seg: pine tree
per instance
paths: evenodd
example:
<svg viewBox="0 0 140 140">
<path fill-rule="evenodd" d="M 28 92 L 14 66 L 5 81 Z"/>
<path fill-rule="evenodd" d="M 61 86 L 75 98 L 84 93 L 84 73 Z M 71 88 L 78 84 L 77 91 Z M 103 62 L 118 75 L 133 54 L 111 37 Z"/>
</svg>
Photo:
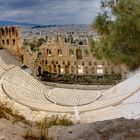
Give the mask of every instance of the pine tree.
<svg viewBox="0 0 140 140">
<path fill-rule="evenodd" d="M 122 63 L 126 64 L 130 69 L 135 69 L 140 66 L 140 0 L 119 0 L 116 2 L 113 0 L 103 0 L 101 3 L 102 8 L 102 12 L 98 14 L 93 23 L 93 26 L 101 36 L 100 41 L 98 44 L 94 43 L 92 43 L 93 49 L 97 51 L 96 52 L 97 54 L 109 59 L 113 61 L 113 62 Z"/>
</svg>

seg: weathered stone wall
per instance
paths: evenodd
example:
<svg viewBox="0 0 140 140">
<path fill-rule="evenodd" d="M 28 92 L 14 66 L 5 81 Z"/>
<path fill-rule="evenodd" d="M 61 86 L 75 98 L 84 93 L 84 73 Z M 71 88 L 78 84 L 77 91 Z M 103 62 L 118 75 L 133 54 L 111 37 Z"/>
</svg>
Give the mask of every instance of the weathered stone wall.
<svg viewBox="0 0 140 140">
<path fill-rule="evenodd" d="M 18 59 L 21 59 L 21 55 L 22 39 L 21 32 L 21 28 L 17 26 L 8 26 L 6 27 L 1 27 L 0 30 L 0 48 L 5 48 L 13 55 Z"/>
<path fill-rule="evenodd" d="M 98 72 L 101 70 L 103 70 L 103 74 L 124 74 L 127 72 L 127 68 L 126 70 L 124 65 L 114 64 L 104 59 L 99 60 L 99 59 L 96 58 L 94 52 L 92 52 L 89 44 L 87 42 L 87 45 L 82 45 L 66 43 L 65 42 L 64 40 L 57 37 L 59 39 L 52 39 L 52 41 L 48 42 L 47 42 L 40 47 L 41 56 L 40 61 L 41 72 L 42 71 L 46 71 L 51 73 L 64 74 L 68 74 L 87 75 L 97 75 L 97 71 Z"/>
</svg>

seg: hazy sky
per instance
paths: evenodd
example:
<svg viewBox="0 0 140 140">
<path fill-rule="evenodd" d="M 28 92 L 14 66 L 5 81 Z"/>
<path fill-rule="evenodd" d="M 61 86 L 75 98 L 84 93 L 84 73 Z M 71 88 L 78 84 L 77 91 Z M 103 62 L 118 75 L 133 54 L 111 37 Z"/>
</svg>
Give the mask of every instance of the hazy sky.
<svg viewBox="0 0 140 140">
<path fill-rule="evenodd" d="M 70 23 L 77 24 L 90 24 L 99 11 L 100 7 L 100 0 L 0 0 L 0 20 L 14 21 L 25 22 L 33 23 L 46 24 L 72 24 Z"/>
</svg>

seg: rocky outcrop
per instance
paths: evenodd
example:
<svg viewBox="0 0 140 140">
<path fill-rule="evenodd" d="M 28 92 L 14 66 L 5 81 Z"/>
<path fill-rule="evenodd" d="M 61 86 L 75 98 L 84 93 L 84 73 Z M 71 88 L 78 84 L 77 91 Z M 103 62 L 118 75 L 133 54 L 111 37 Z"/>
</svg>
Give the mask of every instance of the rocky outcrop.
<svg viewBox="0 0 140 140">
<path fill-rule="evenodd" d="M 128 120 L 124 118 L 119 118 L 121 119 L 110 120 L 99 122 L 84 124 L 76 125 L 68 127 L 55 127 L 51 128 L 49 133 L 51 137 L 52 136 L 54 140 L 140 140 L 140 121 L 138 120 Z"/>
<path fill-rule="evenodd" d="M 88 140 L 140 140 L 140 120 L 129 120 L 122 118 L 120 118 L 120 119 L 97 122 L 86 124 L 72 125 L 74 126 L 65 127 L 55 126 L 49 129 L 49 135 L 50 139 L 46 138 L 42 139 L 43 140 Z M 36 133 L 36 126 L 31 125 L 18 121 L 20 122 L 15 122 L 2 118 L 0 120 L 0 140 L 39 140 L 38 138 L 33 135 L 33 133 Z M 27 135 L 27 132 L 29 132 L 31 131 L 34 132 L 30 135 L 31 136 Z"/>
</svg>

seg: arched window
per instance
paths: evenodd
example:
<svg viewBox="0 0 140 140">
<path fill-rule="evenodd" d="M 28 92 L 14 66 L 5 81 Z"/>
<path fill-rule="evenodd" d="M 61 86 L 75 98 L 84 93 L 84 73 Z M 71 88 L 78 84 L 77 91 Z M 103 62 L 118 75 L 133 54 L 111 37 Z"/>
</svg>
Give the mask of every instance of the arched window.
<svg viewBox="0 0 140 140">
<path fill-rule="evenodd" d="M 90 67 L 92 64 L 90 61 L 89 63 Z"/>
<path fill-rule="evenodd" d="M 47 49 L 47 55 L 50 56 L 52 54 L 50 49 Z"/>
<path fill-rule="evenodd" d="M 71 49 L 69 49 L 69 55 L 72 56 L 74 55 L 74 51 Z"/>
<path fill-rule="evenodd" d="M 76 52 L 76 58 L 78 59 L 82 59 L 82 53 L 81 49 L 77 49 Z"/>
<path fill-rule="evenodd" d="M 2 44 L 5 45 L 5 41 L 3 40 L 2 39 Z"/>
<path fill-rule="evenodd" d="M 9 35 L 11 35 L 12 30 L 13 29 L 9 28 Z"/>
<path fill-rule="evenodd" d="M 15 41 L 16 42 L 14 38 L 13 40 L 13 45 L 15 45 Z"/>
<path fill-rule="evenodd" d="M 70 61 L 68 61 L 68 65 L 70 65 Z"/>
<path fill-rule="evenodd" d="M 16 28 L 12 27 L 12 32 L 13 36 L 15 33 L 15 29 Z"/>
<path fill-rule="evenodd" d="M 56 65 L 54 63 L 54 71 L 56 74 L 57 70 Z"/>
<path fill-rule="evenodd" d="M 57 64 L 58 64 L 58 61 L 54 62 Z"/>
<path fill-rule="evenodd" d="M 8 27 L 6 27 L 6 35 L 8 35 Z"/>
<path fill-rule="evenodd" d="M 83 74 L 83 66 L 79 65 L 78 68 L 78 74 Z"/>
<path fill-rule="evenodd" d="M 81 41 L 80 40 L 79 45 L 83 45 L 83 42 Z"/>
<path fill-rule="evenodd" d="M 1 30 L 2 35 L 4 35 L 4 29 L 2 27 Z"/>
<path fill-rule="evenodd" d="M 61 56 L 62 56 L 62 50 L 60 49 L 58 49 L 58 55 Z"/>
<path fill-rule="evenodd" d="M 7 45 L 9 45 L 9 40 L 7 38 Z"/>
<path fill-rule="evenodd" d="M 65 61 L 63 61 L 62 64 L 65 65 Z"/>
</svg>

